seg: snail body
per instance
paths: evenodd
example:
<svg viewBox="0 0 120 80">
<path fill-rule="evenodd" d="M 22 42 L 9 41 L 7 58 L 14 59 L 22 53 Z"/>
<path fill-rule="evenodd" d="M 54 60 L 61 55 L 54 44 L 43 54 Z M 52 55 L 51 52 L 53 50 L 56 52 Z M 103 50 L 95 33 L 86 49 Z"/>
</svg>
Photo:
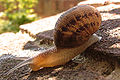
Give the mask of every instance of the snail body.
<svg viewBox="0 0 120 80">
<path fill-rule="evenodd" d="M 86 5 L 80 5 L 75 7 L 74 7 L 65 12 L 64 14 L 60 16 L 60 17 L 56 23 L 54 31 L 54 39 L 55 47 L 52 48 L 43 52 L 38 55 L 34 57 L 24 61 L 19 64 L 9 71 L 7 74 L 9 74 L 14 71 L 14 70 L 27 64 L 29 64 L 31 69 L 34 71 L 36 71 L 40 69 L 42 67 L 51 67 L 59 65 L 62 65 L 66 63 L 76 56 L 81 53 L 91 45 L 99 40 L 101 38 L 94 34 L 99 28 L 101 23 L 101 18 L 100 14 L 94 7 Z"/>
<path fill-rule="evenodd" d="M 94 34 L 94 35 L 91 36 L 89 40 L 80 46 L 72 48 L 59 48 L 59 49 L 56 47 L 54 47 L 38 55 L 32 59 L 31 60 L 32 64 L 31 62 L 30 66 L 33 71 L 37 71 L 38 70 L 42 67 L 53 67 L 58 65 L 62 65 L 66 63 L 76 56 L 81 53 L 87 48 L 94 43 L 100 40 L 101 38 Z"/>
</svg>

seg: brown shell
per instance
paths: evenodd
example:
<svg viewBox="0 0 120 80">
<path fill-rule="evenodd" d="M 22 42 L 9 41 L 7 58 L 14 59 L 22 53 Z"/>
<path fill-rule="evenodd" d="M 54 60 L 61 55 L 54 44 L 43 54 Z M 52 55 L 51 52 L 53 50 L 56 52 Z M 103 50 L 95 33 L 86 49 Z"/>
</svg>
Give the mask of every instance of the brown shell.
<svg viewBox="0 0 120 80">
<path fill-rule="evenodd" d="M 87 5 L 81 5 L 74 7 L 68 10 L 63 14 L 60 17 L 57 22 L 55 26 L 54 35 L 54 42 L 56 46 L 60 48 L 71 47 L 75 47 L 84 43 L 89 39 L 92 34 L 96 32 L 99 28 L 101 23 L 101 16 L 98 10 L 97 11 L 94 7 Z"/>
</svg>

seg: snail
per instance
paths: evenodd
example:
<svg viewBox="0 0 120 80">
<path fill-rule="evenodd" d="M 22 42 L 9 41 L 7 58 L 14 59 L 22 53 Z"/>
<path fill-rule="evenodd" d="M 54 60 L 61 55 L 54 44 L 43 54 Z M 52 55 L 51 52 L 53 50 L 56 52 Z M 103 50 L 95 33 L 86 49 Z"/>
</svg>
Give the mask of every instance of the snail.
<svg viewBox="0 0 120 80">
<path fill-rule="evenodd" d="M 94 43 L 100 40 L 101 38 L 94 34 L 99 28 L 101 23 L 101 16 L 98 10 L 91 6 L 87 5 L 78 5 L 68 10 L 61 15 L 58 19 L 56 23 L 53 35 L 54 35 L 54 42 L 55 46 L 43 52 L 32 58 L 30 58 L 20 63 L 16 66 L 7 72 L 7 74 L 9 74 L 18 68 L 19 68 L 27 64 L 29 64 L 31 69 L 34 71 L 36 71 L 43 67 L 53 67 L 59 65 L 63 65 L 79 54 L 86 50 L 86 49 Z"/>
</svg>

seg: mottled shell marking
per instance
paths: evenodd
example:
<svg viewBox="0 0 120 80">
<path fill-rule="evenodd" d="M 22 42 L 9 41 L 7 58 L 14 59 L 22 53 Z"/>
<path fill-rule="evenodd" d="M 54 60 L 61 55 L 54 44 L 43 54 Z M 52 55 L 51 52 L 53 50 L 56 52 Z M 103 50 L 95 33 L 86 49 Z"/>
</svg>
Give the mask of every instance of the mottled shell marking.
<svg viewBox="0 0 120 80">
<path fill-rule="evenodd" d="M 62 15 L 61 16 L 58 20 L 55 26 L 54 37 L 54 41 L 55 45 L 59 48 L 71 47 L 75 47 L 82 44 L 88 40 L 92 34 L 96 32 L 99 28 L 101 23 L 101 16 L 99 12 L 93 7 L 88 5 L 80 5 L 75 7 L 71 9 L 70 9 L 67 11 Z"/>
</svg>

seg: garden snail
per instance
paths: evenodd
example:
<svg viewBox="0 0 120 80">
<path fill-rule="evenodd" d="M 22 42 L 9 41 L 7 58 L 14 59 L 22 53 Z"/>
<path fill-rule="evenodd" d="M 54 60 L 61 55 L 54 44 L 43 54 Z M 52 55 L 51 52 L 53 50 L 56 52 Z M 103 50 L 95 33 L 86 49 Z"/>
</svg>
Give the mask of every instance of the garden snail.
<svg viewBox="0 0 120 80">
<path fill-rule="evenodd" d="M 81 53 L 91 45 L 101 39 L 101 38 L 94 34 L 99 28 L 101 23 L 101 16 L 99 12 L 94 7 L 87 5 L 78 5 L 80 6 L 76 6 L 68 10 L 60 16 L 60 17 L 56 23 L 54 31 L 54 39 L 55 47 L 51 48 L 52 49 L 47 50 L 32 58 L 26 60 L 22 62 L 9 71 L 8 72 L 7 74 L 9 74 L 14 71 L 14 70 L 23 66 L 27 64 L 29 64 L 32 70 L 35 71 L 39 70 L 42 67 L 51 67 L 59 65 L 62 65 L 66 63 L 76 56 Z"/>
</svg>

